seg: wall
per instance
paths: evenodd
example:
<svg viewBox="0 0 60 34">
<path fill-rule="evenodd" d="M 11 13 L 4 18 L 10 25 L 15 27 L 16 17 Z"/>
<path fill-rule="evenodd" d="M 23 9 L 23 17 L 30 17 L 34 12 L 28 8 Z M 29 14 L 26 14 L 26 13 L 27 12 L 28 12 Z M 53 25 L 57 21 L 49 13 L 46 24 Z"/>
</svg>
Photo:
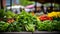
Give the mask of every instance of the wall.
<svg viewBox="0 0 60 34">
<path fill-rule="evenodd" d="M 3 1 L 2 4 L 3 2 L 3 7 L 7 6 L 6 5 L 6 0 L 1 0 Z"/>
</svg>

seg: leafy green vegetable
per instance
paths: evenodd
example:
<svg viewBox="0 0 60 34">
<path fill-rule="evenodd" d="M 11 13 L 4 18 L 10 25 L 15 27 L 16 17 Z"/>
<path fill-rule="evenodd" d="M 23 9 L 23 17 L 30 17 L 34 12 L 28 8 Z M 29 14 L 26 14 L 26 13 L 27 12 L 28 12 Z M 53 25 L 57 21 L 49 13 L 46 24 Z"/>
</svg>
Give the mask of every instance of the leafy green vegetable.
<svg viewBox="0 0 60 34">
<path fill-rule="evenodd" d="M 37 28 L 38 30 L 42 30 L 51 31 L 53 29 L 52 22 L 48 20 L 38 23 Z"/>
<path fill-rule="evenodd" d="M 19 19 L 18 20 L 19 23 L 21 23 L 24 30 L 25 30 L 24 28 L 26 28 L 27 31 L 34 31 L 34 28 L 33 28 L 34 27 L 33 25 L 37 23 L 37 19 L 36 16 L 32 16 L 32 14 L 31 13 L 28 13 L 24 11 L 21 12 L 21 14 L 19 15 Z M 27 25 L 27 24 L 29 24 Z M 32 26 L 32 28 L 31 27 Z M 32 24 L 33 24 L 33 25 Z M 30 28 L 30 29 L 29 29 Z M 32 30 L 31 29 L 32 29 Z"/>
<path fill-rule="evenodd" d="M 0 21 L 0 31 L 4 31 L 4 33 L 7 29 L 9 25 L 10 24 L 2 21 Z"/>
<path fill-rule="evenodd" d="M 14 18 L 15 18 L 15 21 L 18 21 L 19 17 L 19 14 L 16 14 Z"/>
<path fill-rule="evenodd" d="M 4 10 L 2 8 L 0 11 L 1 16 L 0 14 L 0 18 L 4 18 L 5 14 Z"/>
<path fill-rule="evenodd" d="M 19 22 L 23 24 L 28 24 L 28 23 L 32 24 L 37 22 L 37 18 L 34 16 L 31 15 L 33 14 L 30 14 L 24 11 L 23 10 L 19 16 L 18 22 Z"/>
<path fill-rule="evenodd" d="M 7 18 L 13 18 L 16 14 L 10 11 L 9 11 L 5 12 L 6 19 Z"/>
<path fill-rule="evenodd" d="M 60 21 L 54 20 L 53 21 L 54 30 L 60 31 Z"/>
<path fill-rule="evenodd" d="M 21 25 L 17 22 L 14 22 L 10 24 L 8 28 L 8 32 L 13 32 L 18 31 L 18 32 L 22 31 L 22 27 L 19 26 Z"/>
<path fill-rule="evenodd" d="M 25 26 L 26 31 L 34 32 L 35 30 L 35 26 L 33 24 L 29 24 Z"/>
</svg>

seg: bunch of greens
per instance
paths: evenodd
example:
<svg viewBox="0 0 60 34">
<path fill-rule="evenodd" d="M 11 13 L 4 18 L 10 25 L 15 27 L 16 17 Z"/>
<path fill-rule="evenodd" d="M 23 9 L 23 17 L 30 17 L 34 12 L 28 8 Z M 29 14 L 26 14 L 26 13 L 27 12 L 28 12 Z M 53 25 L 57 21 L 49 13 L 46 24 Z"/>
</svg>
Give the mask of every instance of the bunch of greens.
<svg viewBox="0 0 60 34">
<path fill-rule="evenodd" d="M 9 23 L 2 21 L 0 21 L 0 32 L 18 32 L 22 31 L 22 29 L 21 24 L 17 22 Z"/>
<path fill-rule="evenodd" d="M 4 18 L 5 14 L 4 10 L 2 8 L 0 11 L 1 16 L 0 14 L 0 18 Z"/>
<path fill-rule="evenodd" d="M 26 31 L 34 31 L 35 30 L 33 25 L 35 25 L 35 23 L 37 23 L 37 19 L 36 16 L 32 16 L 32 14 L 31 13 L 28 13 L 24 11 L 21 12 L 21 14 L 19 16 L 18 22 L 20 22 L 22 25 L 23 28 L 26 29 Z M 32 29 L 30 24 L 32 24 Z M 28 27 L 29 26 L 29 27 Z M 32 30 L 33 29 L 33 30 Z"/>
<path fill-rule="evenodd" d="M 5 12 L 6 19 L 7 18 L 14 18 L 14 17 L 16 14 L 10 11 L 9 11 Z"/>
<path fill-rule="evenodd" d="M 39 31 L 60 31 L 60 21 L 55 20 L 51 21 L 49 20 L 48 20 L 41 22 L 41 21 L 37 23 L 37 25 L 36 26 Z"/>
<path fill-rule="evenodd" d="M 53 21 L 54 30 L 60 31 L 60 21 L 54 20 Z"/>
<path fill-rule="evenodd" d="M 15 21 L 18 21 L 19 17 L 20 14 L 16 14 L 14 18 L 15 18 Z"/>
<path fill-rule="evenodd" d="M 52 31 L 54 28 L 52 22 L 52 21 L 47 20 L 42 22 L 41 22 L 37 24 L 37 29 L 41 31 Z"/>
<path fill-rule="evenodd" d="M 10 32 L 18 32 L 16 31 L 20 32 L 22 28 L 21 28 L 19 23 L 17 22 L 13 22 L 15 23 L 11 23 L 9 26 L 7 31 Z"/>
<path fill-rule="evenodd" d="M 11 32 L 18 32 L 22 31 L 22 28 L 20 23 L 18 22 L 14 22 L 12 23 L 11 23 L 7 29 L 9 29 L 6 31 Z"/>
<path fill-rule="evenodd" d="M 6 32 L 8 27 L 9 27 L 9 23 L 3 22 L 5 21 L 0 21 L 0 32 Z"/>
<path fill-rule="evenodd" d="M 58 31 L 60 31 L 60 21 L 58 21 L 57 26 Z"/>
<path fill-rule="evenodd" d="M 34 32 L 35 30 L 35 25 L 31 24 L 27 24 L 29 25 L 25 25 L 26 31 Z"/>
</svg>

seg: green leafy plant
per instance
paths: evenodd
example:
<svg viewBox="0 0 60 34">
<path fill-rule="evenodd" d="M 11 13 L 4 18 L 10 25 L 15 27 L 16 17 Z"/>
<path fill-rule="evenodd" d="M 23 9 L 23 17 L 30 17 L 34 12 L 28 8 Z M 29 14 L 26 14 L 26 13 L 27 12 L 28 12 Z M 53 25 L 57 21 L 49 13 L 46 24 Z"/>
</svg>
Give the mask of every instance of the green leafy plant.
<svg viewBox="0 0 60 34">
<path fill-rule="evenodd" d="M 52 31 L 53 30 L 53 26 L 52 21 L 47 20 L 42 22 L 41 22 L 37 24 L 37 29 L 41 31 Z"/>
<path fill-rule="evenodd" d="M 5 14 L 4 9 L 1 9 L 0 12 L 1 16 L 0 14 L 0 18 L 4 18 Z"/>
<path fill-rule="evenodd" d="M 53 21 L 54 30 L 60 31 L 60 24 L 59 26 L 60 22 L 60 21 L 54 20 Z"/>
<path fill-rule="evenodd" d="M 21 14 L 19 16 L 18 22 L 20 22 L 22 25 L 23 28 L 27 27 L 26 29 L 27 30 L 27 28 L 29 28 L 28 26 L 30 26 L 29 24 L 36 24 L 37 23 L 37 19 L 36 16 L 32 16 L 32 14 L 31 13 L 28 13 L 24 11 L 21 12 Z M 31 31 L 28 29 L 28 31 Z M 27 25 L 28 24 L 28 25 Z M 33 26 L 32 26 L 33 27 Z M 31 28 L 31 27 L 30 28 Z"/>
<path fill-rule="evenodd" d="M 14 22 L 10 24 L 8 28 L 8 32 L 18 32 L 22 31 L 22 28 L 19 22 Z"/>
<path fill-rule="evenodd" d="M 34 32 L 35 30 L 35 25 L 31 24 L 29 24 L 25 25 L 26 32 L 27 31 Z"/>
<path fill-rule="evenodd" d="M 22 14 L 19 15 L 18 23 L 19 22 L 23 24 L 26 24 L 31 23 L 32 24 L 37 22 L 37 18 L 35 16 L 31 16 L 33 15 L 28 13 L 24 11 L 20 13 Z"/>
<path fill-rule="evenodd" d="M 5 32 L 6 32 L 9 25 L 10 24 L 3 21 L 0 21 L 0 31 Z"/>
<path fill-rule="evenodd" d="M 6 19 L 7 18 L 14 18 L 14 17 L 16 14 L 10 11 L 9 11 L 5 12 Z"/>
</svg>

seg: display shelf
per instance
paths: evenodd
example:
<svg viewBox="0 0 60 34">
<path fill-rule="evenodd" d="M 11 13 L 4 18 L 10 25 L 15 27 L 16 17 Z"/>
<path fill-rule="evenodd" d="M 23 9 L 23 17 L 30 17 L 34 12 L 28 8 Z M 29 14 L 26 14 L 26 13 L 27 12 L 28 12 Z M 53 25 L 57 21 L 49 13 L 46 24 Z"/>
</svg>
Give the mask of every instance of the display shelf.
<svg viewBox="0 0 60 34">
<path fill-rule="evenodd" d="M 36 31 L 32 34 L 60 34 L 60 32 L 56 31 L 51 32 L 45 31 Z"/>
<path fill-rule="evenodd" d="M 56 31 L 51 32 L 43 31 L 37 31 L 33 32 L 0 32 L 0 34 L 60 34 L 60 32 Z"/>
<path fill-rule="evenodd" d="M 0 32 L 0 34 L 32 34 L 32 32 Z"/>
</svg>

